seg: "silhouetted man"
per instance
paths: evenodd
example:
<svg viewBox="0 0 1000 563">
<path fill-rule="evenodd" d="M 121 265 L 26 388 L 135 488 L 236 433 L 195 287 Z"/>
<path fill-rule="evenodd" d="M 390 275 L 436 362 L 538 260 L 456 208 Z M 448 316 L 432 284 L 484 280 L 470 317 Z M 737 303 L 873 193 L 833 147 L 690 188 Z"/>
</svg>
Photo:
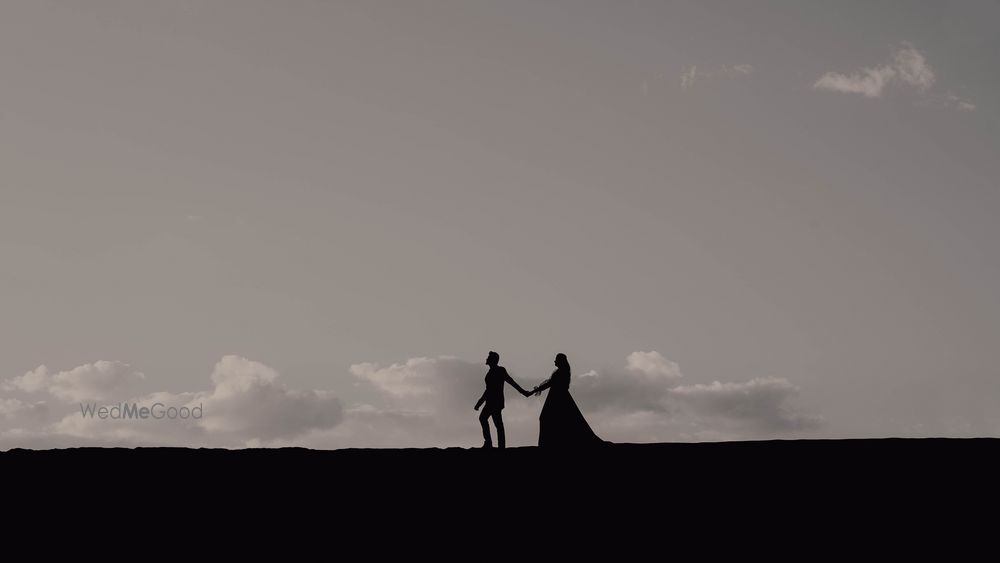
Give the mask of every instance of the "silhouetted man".
<svg viewBox="0 0 1000 563">
<path fill-rule="evenodd" d="M 474 410 L 478 410 L 485 402 L 485 407 L 479 417 L 482 427 L 484 439 L 483 448 L 492 448 L 491 434 L 487 420 L 492 416 L 497 432 L 498 448 L 505 449 L 505 434 L 502 417 L 502 410 L 504 406 L 504 383 L 508 382 L 522 394 L 527 397 L 531 394 L 525 390 L 516 383 L 507 372 L 505 368 L 499 365 L 499 354 L 491 350 L 485 362 L 490 368 L 485 378 L 486 389 L 476 404 Z"/>
</svg>

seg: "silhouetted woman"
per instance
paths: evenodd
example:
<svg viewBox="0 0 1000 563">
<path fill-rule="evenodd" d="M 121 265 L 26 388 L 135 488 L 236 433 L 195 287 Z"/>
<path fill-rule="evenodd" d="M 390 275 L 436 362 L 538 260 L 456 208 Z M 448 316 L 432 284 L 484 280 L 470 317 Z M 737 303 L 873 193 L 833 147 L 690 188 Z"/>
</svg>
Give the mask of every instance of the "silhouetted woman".
<svg viewBox="0 0 1000 563">
<path fill-rule="evenodd" d="M 549 390 L 540 415 L 539 436 L 538 446 L 543 447 L 578 447 L 598 445 L 605 443 L 592 430 L 571 396 L 569 392 L 571 370 L 566 354 L 558 353 L 553 364 L 557 367 L 550 378 L 531 391 L 538 396 L 544 390 Z"/>
</svg>

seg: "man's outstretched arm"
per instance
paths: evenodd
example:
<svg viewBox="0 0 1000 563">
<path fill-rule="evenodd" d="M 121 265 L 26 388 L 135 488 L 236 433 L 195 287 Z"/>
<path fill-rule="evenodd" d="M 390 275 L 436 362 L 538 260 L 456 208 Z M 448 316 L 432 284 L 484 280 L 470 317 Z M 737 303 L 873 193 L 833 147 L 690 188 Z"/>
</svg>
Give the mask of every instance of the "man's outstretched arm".
<svg viewBox="0 0 1000 563">
<path fill-rule="evenodd" d="M 479 410 L 479 409 L 485 401 L 486 399 L 486 393 L 485 390 L 483 394 L 477 402 L 474 408 L 474 410 Z"/>
<path fill-rule="evenodd" d="M 509 383 L 518 391 L 525 396 L 530 396 L 530 392 L 529 392 L 524 389 L 507 373 L 505 376 L 505 380 Z"/>
</svg>

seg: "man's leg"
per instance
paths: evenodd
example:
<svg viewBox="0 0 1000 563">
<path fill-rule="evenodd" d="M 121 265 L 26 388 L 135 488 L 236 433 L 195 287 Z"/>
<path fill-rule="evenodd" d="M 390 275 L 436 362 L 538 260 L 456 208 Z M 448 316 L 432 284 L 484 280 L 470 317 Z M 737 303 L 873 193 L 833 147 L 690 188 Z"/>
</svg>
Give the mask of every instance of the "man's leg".
<svg viewBox="0 0 1000 563">
<path fill-rule="evenodd" d="M 505 432 L 502 417 L 502 410 L 498 410 L 492 413 L 493 420 L 497 430 L 498 443 L 498 447 L 501 449 L 505 448 Z"/>
<path fill-rule="evenodd" d="M 481 412 L 479 418 L 482 428 L 484 439 L 484 443 L 483 447 L 492 447 L 491 435 L 488 423 L 489 418 L 491 413 L 490 414 L 489 410 L 484 408 Z"/>
</svg>

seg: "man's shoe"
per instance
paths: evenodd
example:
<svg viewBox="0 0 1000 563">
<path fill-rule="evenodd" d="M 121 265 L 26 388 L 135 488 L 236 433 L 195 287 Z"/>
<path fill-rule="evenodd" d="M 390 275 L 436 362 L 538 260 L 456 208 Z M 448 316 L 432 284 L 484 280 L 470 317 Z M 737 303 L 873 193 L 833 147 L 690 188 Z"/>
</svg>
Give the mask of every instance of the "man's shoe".
<svg viewBox="0 0 1000 563">
<path fill-rule="evenodd" d="M 483 449 L 492 449 L 493 447 L 492 443 L 490 442 L 484 442 L 484 444 L 480 447 Z"/>
</svg>

